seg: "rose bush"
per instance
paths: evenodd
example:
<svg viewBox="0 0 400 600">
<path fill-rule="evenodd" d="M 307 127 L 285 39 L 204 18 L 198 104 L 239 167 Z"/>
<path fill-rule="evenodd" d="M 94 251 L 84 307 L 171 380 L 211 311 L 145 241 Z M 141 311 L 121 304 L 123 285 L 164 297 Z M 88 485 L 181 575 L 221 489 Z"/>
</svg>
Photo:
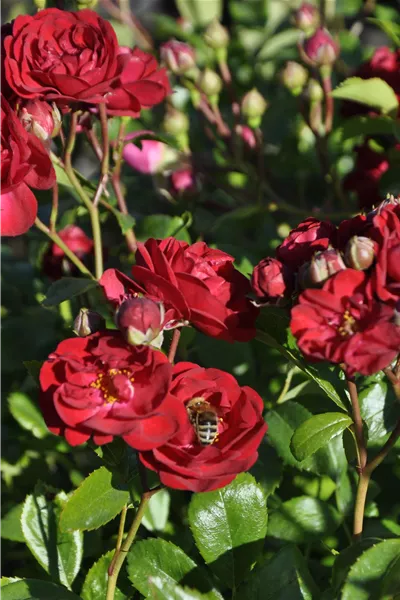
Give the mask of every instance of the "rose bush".
<svg viewBox="0 0 400 600">
<path fill-rule="evenodd" d="M 263 402 L 259 395 L 252 389 L 246 386 L 240 387 L 233 376 L 217 369 L 205 369 L 191 363 L 181 362 L 174 366 L 172 384 L 170 392 L 184 408 L 193 398 L 201 398 L 210 404 L 217 413 L 219 421 L 217 438 L 214 443 L 208 446 L 202 446 L 197 439 L 194 427 L 186 414 L 176 435 L 170 439 L 168 443 L 152 451 L 140 453 L 140 458 L 144 465 L 157 472 L 163 484 L 172 488 L 188 490 L 196 492 L 217 489 L 230 483 L 238 473 L 250 468 L 257 459 L 257 450 L 268 428 L 262 418 Z"/>
</svg>

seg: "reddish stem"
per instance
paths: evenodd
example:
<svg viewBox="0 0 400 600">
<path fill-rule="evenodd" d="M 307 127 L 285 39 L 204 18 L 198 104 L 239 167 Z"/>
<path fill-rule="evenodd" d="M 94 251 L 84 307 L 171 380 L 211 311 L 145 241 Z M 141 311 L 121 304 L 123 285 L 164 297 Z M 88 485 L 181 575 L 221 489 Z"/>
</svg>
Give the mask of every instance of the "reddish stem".
<svg viewBox="0 0 400 600">
<path fill-rule="evenodd" d="M 172 364 L 174 361 L 179 342 L 181 334 L 181 330 L 178 328 L 176 328 L 173 333 L 173 337 L 169 351 L 168 358 L 169 362 Z"/>
</svg>

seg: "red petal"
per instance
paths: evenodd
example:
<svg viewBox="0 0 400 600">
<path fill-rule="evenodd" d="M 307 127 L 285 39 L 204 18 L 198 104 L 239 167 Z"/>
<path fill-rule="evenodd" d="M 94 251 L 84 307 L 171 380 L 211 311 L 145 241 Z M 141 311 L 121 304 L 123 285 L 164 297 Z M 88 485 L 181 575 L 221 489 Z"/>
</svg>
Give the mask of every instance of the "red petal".
<svg viewBox="0 0 400 600">
<path fill-rule="evenodd" d="M 33 193 L 24 182 L 11 191 L 1 195 L 1 236 L 16 236 L 26 233 L 34 223 L 37 213 L 37 201 Z"/>
</svg>

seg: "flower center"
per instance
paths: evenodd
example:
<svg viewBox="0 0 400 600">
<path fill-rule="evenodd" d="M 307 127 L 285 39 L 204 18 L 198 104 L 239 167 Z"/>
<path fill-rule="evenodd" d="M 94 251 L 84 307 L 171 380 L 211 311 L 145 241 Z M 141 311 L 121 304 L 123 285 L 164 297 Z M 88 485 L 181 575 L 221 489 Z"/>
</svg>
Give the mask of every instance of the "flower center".
<svg viewBox="0 0 400 600">
<path fill-rule="evenodd" d="M 349 310 L 346 310 L 343 315 L 341 324 L 338 329 L 339 336 L 345 337 L 353 335 L 357 330 L 357 322 L 355 318 L 351 314 Z"/>
<path fill-rule="evenodd" d="M 95 381 L 90 384 L 91 387 L 99 390 L 102 394 L 105 404 L 111 404 L 119 401 L 122 399 L 129 399 L 130 396 L 133 396 L 133 385 L 134 379 L 129 369 L 119 369 L 113 368 L 105 372 L 99 373 Z"/>
</svg>

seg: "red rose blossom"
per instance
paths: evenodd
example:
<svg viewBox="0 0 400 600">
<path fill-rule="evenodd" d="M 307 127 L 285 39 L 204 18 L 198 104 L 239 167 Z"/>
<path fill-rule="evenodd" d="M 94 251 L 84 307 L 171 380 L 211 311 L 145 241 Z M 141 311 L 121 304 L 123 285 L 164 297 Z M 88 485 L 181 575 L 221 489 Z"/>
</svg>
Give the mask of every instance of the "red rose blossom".
<svg viewBox="0 0 400 600">
<path fill-rule="evenodd" d="M 57 244 L 53 243 L 43 257 L 43 271 L 51 278 L 55 280 L 60 278 L 64 275 L 73 275 L 77 273 L 77 269 L 66 256 L 63 250 Z M 88 256 L 93 254 L 93 242 L 85 233 L 81 228 L 75 225 L 68 225 L 57 233 L 62 240 L 83 262 Z"/>
<path fill-rule="evenodd" d="M 12 24 L 12 33 L 6 36 L 4 42 L 5 53 L 4 68 L 8 83 L 18 96 L 25 98 L 52 100 L 65 106 L 72 102 L 96 104 L 106 101 L 108 114 L 138 116 L 142 107 L 149 107 L 162 101 L 170 89 L 165 70 L 159 69 L 155 58 L 139 49 L 119 48 L 116 35 L 111 25 L 94 11 L 88 9 L 72 12 L 49 8 L 38 12 L 33 16 L 18 16 Z"/>
<path fill-rule="evenodd" d="M 251 280 L 252 289 L 258 299 L 262 302 L 276 301 L 277 299 L 290 296 L 294 287 L 294 276 L 288 267 L 277 260 L 273 258 L 267 257 L 260 261 L 254 269 Z"/>
<path fill-rule="evenodd" d="M 380 246 L 377 261 L 371 279 L 371 284 L 373 289 L 376 294 L 382 301 L 394 304 L 400 299 L 400 205 L 389 204 L 373 217 L 373 228 L 371 235 L 377 242 Z"/>
<path fill-rule="evenodd" d="M 55 173 L 48 154 L 41 141 L 34 135 L 26 131 L 5 98 L 2 95 L 1 102 L 1 230 L 2 236 L 14 236 L 24 234 L 33 224 L 37 214 L 37 202 L 33 192 L 28 188 L 49 189 L 55 182 Z"/>
<path fill-rule="evenodd" d="M 292 309 L 291 318 L 291 329 L 301 350 L 310 361 L 328 360 L 334 363 L 344 364 L 348 375 L 353 375 L 356 371 L 364 375 L 370 375 L 388 366 L 398 353 L 400 346 L 400 328 L 393 323 L 394 312 L 393 308 L 369 298 L 366 290 L 368 278 L 364 272 L 351 269 L 347 269 L 336 274 L 327 281 L 322 289 L 307 289 L 299 297 L 299 304 Z"/>
<path fill-rule="evenodd" d="M 263 402 L 259 395 L 249 387 L 240 387 L 233 376 L 220 370 L 212 368 L 206 369 L 194 364 L 181 362 L 174 366 L 171 393 L 185 408 L 192 398 L 200 398 L 208 402 L 216 413 L 218 420 L 218 436 L 212 444 L 204 446 L 199 441 L 193 426 L 187 413 L 182 420 L 177 434 L 164 445 L 152 451 L 140 453 L 140 459 L 145 466 L 157 472 L 163 484 L 171 488 L 201 492 L 217 489 L 229 484 L 237 474 L 250 468 L 257 460 L 257 450 L 267 430 L 267 426 L 262 418 Z"/>
<path fill-rule="evenodd" d="M 334 225 L 326 221 L 320 221 L 312 217 L 309 217 L 292 230 L 284 241 L 276 250 L 276 258 L 293 269 L 297 269 L 305 262 L 311 259 L 315 252 L 327 249 L 331 244 L 334 245 L 336 229 Z"/>
<path fill-rule="evenodd" d="M 136 255 L 136 265 L 132 268 L 133 280 L 116 270 L 110 269 L 105 272 L 100 281 L 108 300 L 117 307 L 127 295 L 141 293 L 152 299 L 163 303 L 166 311 L 164 327 L 169 328 L 190 323 L 205 334 L 230 341 L 248 341 L 255 336 L 255 320 L 259 312 L 245 296 L 251 290 L 248 280 L 233 267 L 234 258 L 225 252 L 209 248 L 203 241 L 190 245 L 171 237 L 163 240 L 149 239 L 145 244 L 139 243 Z"/>
<path fill-rule="evenodd" d="M 110 443 L 115 435 L 122 436 L 125 441 L 136 449 L 148 450 L 164 443 L 176 433 L 180 422 L 185 415 L 179 402 L 168 393 L 171 377 L 171 365 L 162 353 L 143 346 L 140 349 L 127 345 L 118 331 L 104 331 L 81 338 L 67 339 L 61 342 L 42 367 L 40 374 L 40 403 L 43 415 L 49 430 L 58 435 L 63 435 L 69 444 L 74 446 L 85 442 L 92 436 L 96 444 Z"/>
</svg>

